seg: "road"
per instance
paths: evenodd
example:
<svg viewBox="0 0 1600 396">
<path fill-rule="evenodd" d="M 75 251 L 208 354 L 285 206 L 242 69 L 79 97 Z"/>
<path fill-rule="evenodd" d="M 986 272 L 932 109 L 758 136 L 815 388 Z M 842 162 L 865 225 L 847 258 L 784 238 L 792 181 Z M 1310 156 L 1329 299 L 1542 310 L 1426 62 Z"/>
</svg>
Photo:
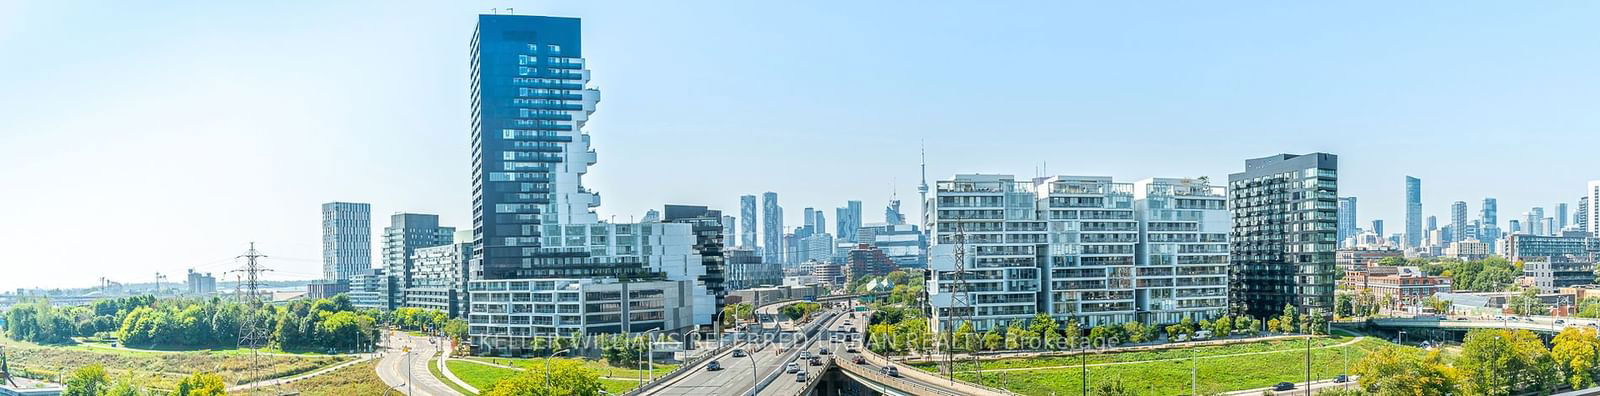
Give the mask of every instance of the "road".
<svg viewBox="0 0 1600 396">
<path fill-rule="evenodd" d="M 842 313 L 834 318 L 818 332 L 818 336 L 808 340 L 804 347 L 787 353 L 773 367 L 780 368 L 788 362 L 796 362 L 809 375 L 823 374 L 818 371 L 816 366 L 811 366 L 804 361 L 798 360 L 797 354 L 802 350 L 808 351 L 811 355 L 832 356 L 836 359 L 836 364 L 850 364 L 849 360 L 854 355 L 845 352 L 847 343 L 834 343 L 830 342 L 832 336 L 839 333 L 834 330 L 840 329 L 845 321 L 850 321 L 853 326 L 862 326 L 866 316 L 856 312 L 854 320 L 849 313 Z M 806 383 L 797 381 L 797 374 L 783 373 L 774 381 L 760 392 L 759 395 L 774 395 L 791 396 L 799 394 L 803 391 Z M 819 348 L 826 348 L 835 354 L 829 355 L 819 355 Z M 854 336 L 856 340 L 862 339 L 859 333 Z M 857 348 L 862 347 L 857 344 Z"/>
<path fill-rule="evenodd" d="M 434 338 L 414 336 L 395 331 L 387 340 L 383 357 L 378 363 L 377 370 L 380 377 L 386 384 L 406 395 L 451 396 L 460 394 L 433 376 L 428 368 L 428 361 L 442 351 Z M 404 350 L 409 347 L 409 353 Z"/>
</svg>

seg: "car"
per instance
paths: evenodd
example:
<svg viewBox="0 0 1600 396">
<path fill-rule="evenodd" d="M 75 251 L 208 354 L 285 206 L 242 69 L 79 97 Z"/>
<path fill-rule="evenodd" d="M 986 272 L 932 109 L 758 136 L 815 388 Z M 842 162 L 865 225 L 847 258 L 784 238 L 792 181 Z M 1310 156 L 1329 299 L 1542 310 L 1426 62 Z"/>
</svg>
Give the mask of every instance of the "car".
<svg viewBox="0 0 1600 396">
<path fill-rule="evenodd" d="M 894 377 L 898 377 L 900 376 L 896 367 L 892 366 L 886 366 L 879 369 L 880 374 L 889 376 Z"/>
<path fill-rule="evenodd" d="M 820 358 L 816 357 L 811 357 L 813 358 L 809 359 L 808 364 L 812 366 L 818 366 L 822 365 L 822 362 Z"/>
<path fill-rule="evenodd" d="M 811 354 L 807 351 L 800 351 L 798 358 L 803 360 L 805 359 L 809 359 L 811 358 Z"/>
<path fill-rule="evenodd" d="M 718 371 L 723 369 L 718 361 L 713 360 L 706 365 L 706 371 Z"/>
<path fill-rule="evenodd" d="M 819 348 L 818 354 L 821 355 L 827 355 L 831 354 L 830 350 L 827 348 Z"/>
<path fill-rule="evenodd" d="M 840 338 L 836 337 L 831 337 L 830 339 L 830 343 L 841 343 L 843 342 Z"/>
<path fill-rule="evenodd" d="M 856 334 L 854 333 L 859 333 L 857 329 L 852 327 L 852 328 L 849 329 L 849 333 Z"/>
<path fill-rule="evenodd" d="M 746 357 L 747 353 L 742 349 L 734 349 L 732 352 L 732 356 L 735 357 Z"/>
<path fill-rule="evenodd" d="M 852 359 L 852 363 L 860 365 L 865 364 L 865 359 L 861 356 L 857 355 Z"/>
<path fill-rule="evenodd" d="M 1587 323 L 1586 325 L 1590 327 L 1595 327 L 1600 328 L 1600 325 L 1590 322 L 1592 323 Z"/>
<path fill-rule="evenodd" d="M 1504 320 L 1505 318 L 1501 316 L 1496 316 L 1495 315 L 1494 320 Z"/>
<path fill-rule="evenodd" d="M 1531 322 L 1529 323 L 1535 322 L 1535 320 L 1531 318 L 1524 318 L 1525 323 L 1526 322 Z"/>
<path fill-rule="evenodd" d="M 1465 317 L 1459 317 L 1455 320 L 1460 321 L 1468 321 L 1469 319 Z"/>
<path fill-rule="evenodd" d="M 788 373 L 796 373 L 800 371 L 798 364 L 794 362 L 791 362 L 786 365 L 785 371 Z"/>
<path fill-rule="evenodd" d="M 797 372 L 796 375 L 796 382 L 806 382 L 807 380 L 807 373 L 802 371 L 803 372 Z"/>
<path fill-rule="evenodd" d="M 1561 324 L 1565 324 L 1565 321 L 1560 319 L 1558 319 L 1554 321 L 1554 324 L 1561 325 Z"/>
<path fill-rule="evenodd" d="M 847 346 L 846 348 L 846 352 L 849 353 L 858 353 L 859 351 L 858 349 L 853 346 Z"/>
<path fill-rule="evenodd" d="M 1345 375 L 1337 375 L 1333 380 L 1334 383 L 1344 383 L 1349 382 L 1349 378 Z"/>
<path fill-rule="evenodd" d="M 1272 390 L 1277 391 L 1284 391 L 1291 390 L 1295 389 L 1295 384 L 1288 382 L 1280 382 L 1273 386 Z"/>
</svg>

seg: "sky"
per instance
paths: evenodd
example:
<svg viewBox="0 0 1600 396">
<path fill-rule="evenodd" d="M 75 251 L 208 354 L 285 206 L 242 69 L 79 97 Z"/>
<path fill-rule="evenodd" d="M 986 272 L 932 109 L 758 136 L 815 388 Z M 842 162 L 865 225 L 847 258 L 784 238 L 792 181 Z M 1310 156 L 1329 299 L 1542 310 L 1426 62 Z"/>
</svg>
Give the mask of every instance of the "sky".
<svg viewBox="0 0 1600 396">
<path fill-rule="evenodd" d="M 1154 176 L 1227 178 L 1249 158 L 1321 151 L 1340 155 L 1340 195 L 1359 197 L 1361 223 L 1384 218 L 1387 230 L 1403 230 L 1403 178 L 1422 178 L 1424 212 L 1445 221 L 1451 201 L 1464 200 L 1475 218 L 1483 196 L 1499 198 L 1501 225 L 1532 207 L 1576 202 L 1587 180 L 1600 179 L 1594 147 L 1600 147 L 1600 2 L 1324 2 L 624 1 L 74 2 L 0 1 L 0 252 L 0 289 L 90 286 L 103 277 L 122 282 L 151 282 L 159 272 L 178 280 L 186 269 L 227 272 L 252 240 L 268 256 L 269 280 L 320 277 L 320 203 L 331 201 L 370 202 L 376 234 L 395 211 L 434 213 L 461 229 L 470 226 L 468 46 L 476 14 L 514 7 L 514 13 L 582 17 L 585 57 L 603 98 L 587 129 L 600 156 L 584 183 L 602 194 L 601 217 L 627 221 L 664 204 L 705 204 L 737 215 L 739 195 L 778 191 L 789 224 L 798 226 L 803 207 L 831 209 L 862 199 L 865 221 L 880 221 L 887 200 L 901 198 L 908 214 L 915 211 L 919 143 L 925 146 L 930 181 L 961 173 L 1104 175 L 1130 181 Z"/>
</svg>

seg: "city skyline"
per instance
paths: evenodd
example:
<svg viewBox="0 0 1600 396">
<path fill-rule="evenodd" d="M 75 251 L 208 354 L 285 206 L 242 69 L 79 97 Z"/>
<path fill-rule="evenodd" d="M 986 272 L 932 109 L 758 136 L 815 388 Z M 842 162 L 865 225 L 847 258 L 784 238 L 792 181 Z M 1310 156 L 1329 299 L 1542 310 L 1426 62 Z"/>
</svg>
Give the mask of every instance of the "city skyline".
<svg viewBox="0 0 1600 396">
<path fill-rule="evenodd" d="M 1051 6 L 1029 13 L 951 6 L 906 10 L 890 5 L 866 5 L 854 16 L 832 16 L 826 9 L 795 4 L 678 9 L 651 4 L 625 10 L 586 5 L 526 5 L 517 12 L 582 17 L 592 50 L 584 54 L 608 95 L 592 129 L 604 160 L 586 184 L 608 194 L 598 216 L 624 223 L 666 203 L 701 205 L 736 214 L 740 195 L 775 191 L 789 210 L 781 224 L 802 224 L 799 207 L 832 208 L 862 200 L 867 224 L 896 196 L 908 218 L 915 219 L 919 140 L 927 146 L 929 178 L 1039 168 L 1038 175 L 1101 175 L 1130 179 L 1178 167 L 1221 181 L 1241 160 L 1282 153 L 1327 152 L 1341 156 L 1340 194 L 1361 199 L 1359 225 L 1378 219 L 1403 224 L 1401 175 L 1427 180 L 1423 215 L 1444 215 L 1451 202 L 1496 197 L 1511 220 L 1535 207 L 1574 206 L 1594 174 L 1539 169 L 1584 169 L 1580 148 L 1594 145 L 1600 120 L 1579 105 L 1596 99 L 1580 87 L 1596 85 L 1594 43 L 1559 36 L 1579 22 L 1557 10 L 1450 11 L 1411 30 L 1395 25 L 1424 10 L 1403 8 L 1377 18 L 1374 32 L 1337 37 L 1339 13 L 1311 19 L 1314 5 L 1260 11 Z M 462 47 L 476 15 L 500 4 L 424 5 L 385 10 L 368 5 L 327 5 L 312 12 L 286 6 L 198 4 L 160 6 L 41 4 L 0 5 L 0 50 L 24 61 L 0 65 L 0 83 L 9 86 L 0 118 L 12 122 L 0 136 L 0 157 L 7 158 L 0 182 L 25 192 L 0 198 L 9 226 L 0 236 L 25 265 L 0 280 L 0 289 L 90 286 L 102 275 L 127 284 L 153 280 L 152 273 L 223 272 L 251 240 L 268 254 L 273 279 L 315 279 L 321 273 L 317 205 L 333 201 L 371 203 L 373 218 L 400 212 L 439 213 L 441 225 L 470 229 Z M 955 66 L 921 61 L 951 45 L 992 45 L 1019 69 L 982 86 L 1014 98 L 1005 124 L 984 127 L 986 140 L 961 139 L 978 116 L 946 109 L 971 83 L 947 79 Z M 1083 28 L 1046 25 L 1044 16 L 1061 12 L 1150 14 L 1149 32 L 1135 33 L 1089 21 Z M 1198 33 L 1160 24 L 1184 19 L 1183 12 L 1243 12 L 1238 18 L 1284 17 L 1286 21 Z M 50 67 L 44 60 L 90 49 L 44 37 L 84 38 L 98 55 L 125 62 L 108 76 L 83 78 L 84 69 Z M 1531 34 L 1559 54 L 1542 61 L 1502 60 L 1480 70 L 1436 70 L 1451 59 L 1518 53 Z M 1458 30 L 1447 25 L 1491 17 L 1556 19 L 1486 43 L 1482 31 Z M 85 250 L 69 231 L 91 227 L 136 231 L 95 245 L 118 256 L 115 262 L 67 254 Z M 1265 36 L 1261 47 L 1206 53 L 1210 44 L 1292 26 L 1298 50 Z M 1435 164 L 1431 152 L 1487 158 L 1541 158 L 1468 172 Z M 781 64 L 802 63 L 820 52 L 857 58 L 810 76 L 793 76 Z M 1073 153 L 1017 141 L 1070 141 L 1062 135 L 1096 134 L 1103 153 Z M 682 189 L 683 168 L 721 169 L 729 182 Z M 1449 86 L 1492 77 L 1494 83 L 1475 89 L 1523 96 L 1463 98 Z M 857 90 L 879 106 L 817 105 L 842 90 Z M 1311 96 L 1296 92 L 1329 87 L 1303 82 L 1283 89 L 1305 73 L 1353 85 Z M 714 62 L 728 70 L 714 82 L 676 77 Z M 1565 145 L 1479 145 L 1509 133 Z M 793 12 L 798 17 L 765 27 L 735 22 L 772 12 Z M 1388 57 L 1319 67 L 1322 58 L 1360 55 L 1355 48 Z M 285 37 L 255 18 L 292 20 L 305 28 Z M 1074 57 L 1096 59 L 1060 75 L 1039 72 L 1036 65 L 1058 66 Z M 788 146 L 826 143 L 831 162 L 788 150 Z M 725 155 L 683 158 L 690 141 L 706 142 Z M 668 56 L 712 59 L 648 66 L 636 58 Z M 815 42 L 784 37 L 813 23 L 820 27 Z M 1180 159 L 1153 162 L 1115 155 L 1133 150 Z M 84 118 L 66 110 L 68 101 L 106 110 Z M 974 149 L 1009 149 L 1008 155 L 973 158 L 961 154 Z M 1150 65 L 1180 58 L 1199 67 L 1188 71 Z M 384 72 L 371 70 L 369 58 L 396 57 Z M 78 146 L 72 156 L 37 149 L 49 146 Z M 1213 94 L 1248 113 L 1215 108 Z M 707 20 L 698 27 L 667 22 L 675 17 Z M 1189 29 L 1222 28 L 1231 20 L 1220 18 Z M 96 174 L 95 184 L 57 174 Z M 693 93 L 695 106 L 665 103 Z M 1127 36 L 1082 38 L 1098 29 Z M 1145 120 L 1152 114 L 1180 120 L 1170 124 Z M 1406 52 L 1426 50 L 1432 59 L 1407 58 Z M 904 33 L 870 23 L 882 17 Z M 904 42 L 907 48 L 881 48 L 886 41 Z M 1460 119 L 1427 120 L 1446 111 Z M 1382 41 L 1397 31 L 1411 40 Z M 1003 40 L 1033 35 L 1057 40 Z"/>
</svg>

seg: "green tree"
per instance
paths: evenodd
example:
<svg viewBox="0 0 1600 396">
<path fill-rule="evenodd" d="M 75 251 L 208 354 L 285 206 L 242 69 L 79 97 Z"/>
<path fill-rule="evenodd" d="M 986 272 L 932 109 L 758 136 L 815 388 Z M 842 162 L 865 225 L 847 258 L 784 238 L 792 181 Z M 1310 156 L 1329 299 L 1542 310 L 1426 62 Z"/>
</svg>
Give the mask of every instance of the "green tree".
<svg viewBox="0 0 1600 396">
<path fill-rule="evenodd" d="M 1591 328 L 1569 327 L 1560 332 L 1552 341 L 1551 356 L 1566 379 L 1568 385 L 1573 389 L 1584 389 L 1595 386 L 1596 375 L 1600 373 L 1600 340 L 1597 336 L 1596 330 Z"/>
<path fill-rule="evenodd" d="M 109 388 L 109 378 L 103 366 L 99 364 L 91 364 L 74 370 L 65 380 L 62 396 L 99 396 Z"/>
<path fill-rule="evenodd" d="M 1023 349 L 1031 344 L 1029 340 L 1031 337 L 1030 332 L 1026 330 L 1020 321 L 1013 320 L 1005 331 L 1005 348 L 1009 350 L 1019 350 Z"/>
<path fill-rule="evenodd" d="M 1000 331 L 1001 327 L 997 326 L 982 334 L 982 349 L 990 351 L 1000 350 L 1003 346 L 1007 346 L 1006 337 L 1002 335 Z"/>
<path fill-rule="evenodd" d="M 954 339 L 952 343 L 956 351 L 973 351 L 976 346 L 977 340 L 977 336 L 975 330 L 970 322 L 962 322 L 961 324 L 953 334 Z"/>
<path fill-rule="evenodd" d="M 1492 395 L 1525 392 L 1542 392 L 1553 388 L 1561 380 L 1555 361 L 1538 336 L 1528 330 L 1481 329 L 1469 331 L 1456 364 L 1463 378 L 1463 390 L 1471 394 Z"/>
<path fill-rule="evenodd" d="M 1349 294 L 1341 293 L 1335 296 L 1335 315 L 1341 317 L 1349 317 L 1354 315 L 1354 308 L 1351 296 Z"/>
<path fill-rule="evenodd" d="M 226 396 L 226 387 L 222 377 L 216 374 L 197 372 L 181 380 L 174 391 L 172 396 Z"/>
<path fill-rule="evenodd" d="M 1127 335 L 1127 340 L 1132 343 L 1141 343 L 1147 341 L 1146 337 L 1147 333 L 1143 324 L 1143 323 L 1136 321 L 1131 321 L 1123 324 L 1122 328 L 1123 333 Z"/>
<path fill-rule="evenodd" d="M 575 361 L 560 361 L 552 364 L 550 370 L 531 370 L 515 376 L 501 380 L 481 394 L 487 396 L 594 396 L 603 393 L 598 373 Z"/>
<path fill-rule="evenodd" d="M 1445 395 L 1455 393 L 1456 385 L 1448 367 L 1438 362 L 1437 353 L 1430 354 L 1429 359 L 1420 358 L 1409 350 L 1399 347 L 1386 347 L 1370 353 L 1356 363 L 1351 369 L 1351 373 L 1357 376 L 1360 387 L 1370 393 L 1380 395 Z"/>
<path fill-rule="evenodd" d="M 1223 316 L 1214 321 L 1212 331 L 1215 337 L 1227 337 L 1232 333 L 1233 327 L 1233 320 L 1227 316 Z"/>
<path fill-rule="evenodd" d="M 1061 338 L 1058 327 L 1059 323 L 1052 317 L 1045 313 L 1039 313 L 1029 322 L 1029 332 L 1043 344 L 1041 349 L 1048 350 L 1056 349 Z"/>
</svg>

